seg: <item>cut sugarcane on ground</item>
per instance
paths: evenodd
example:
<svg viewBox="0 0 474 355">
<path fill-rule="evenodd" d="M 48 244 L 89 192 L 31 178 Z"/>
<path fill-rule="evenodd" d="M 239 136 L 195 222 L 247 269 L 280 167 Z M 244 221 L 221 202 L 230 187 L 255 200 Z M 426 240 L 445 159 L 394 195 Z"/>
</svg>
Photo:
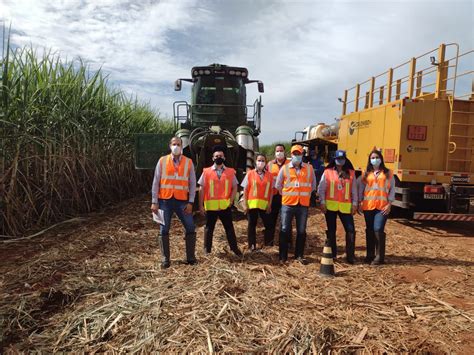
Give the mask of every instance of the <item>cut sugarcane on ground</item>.
<svg viewBox="0 0 474 355">
<path fill-rule="evenodd" d="M 387 222 L 387 265 L 374 267 L 363 264 L 365 238 L 363 217 L 356 216 L 357 240 L 357 265 L 344 263 L 342 226 L 338 225 L 339 258 L 336 262 L 336 278 L 330 279 L 318 277 L 325 229 L 324 215 L 311 208 L 306 251 L 308 266 L 293 261 L 287 266 L 279 266 L 277 246 L 250 253 L 246 248 L 247 221 L 236 213 L 235 227 L 244 256 L 241 260 L 229 252 L 220 223 L 216 229 L 212 255 L 205 257 L 202 251 L 203 221 L 198 217 L 198 266 L 184 265 L 183 230 L 178 221 L 172 221 L 172 264 L 170 269 L 161 270 L 156 225 L 152 220 L 147 195 L 117 205 L 102 213 L 86 215 L 51 229 L 33 238 L 8 243 L 0 242 L 0 348 L 4 353 L 29 350 L 49 351 L 186 351 L 213 352 L 276 351 L 281 352 L 326 351 L 352 352 L 359 351 L 469 353 L 474 346 L 474 281 L 474 233 L 472 223 L 423 223 L 394 218 Z"/>
</svg>

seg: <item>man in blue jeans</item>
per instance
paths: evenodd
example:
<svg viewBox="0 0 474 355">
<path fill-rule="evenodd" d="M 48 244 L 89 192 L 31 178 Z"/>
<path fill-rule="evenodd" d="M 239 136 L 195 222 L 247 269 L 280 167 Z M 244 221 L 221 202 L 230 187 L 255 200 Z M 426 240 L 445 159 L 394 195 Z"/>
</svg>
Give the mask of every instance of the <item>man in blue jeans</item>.
<svg viewBox="0 0 474 355">
<path fill-rule="evenodd" d="M 195 253 L 196 236 L 195 227 L 192 212 L 196 189 L 196 177 L 193 163 L 190 159 L 182 155 L 182 140 L 178 137 L 173 137 L 170 141 L 170 146 L 171 154 L 161 157 L 156 167 L 152 189 L 152 202 L 151 209 L 153 213 L 157 213 L 160 208 L 163 212 L 164 224 L 160 225 L 160 231 L 159 240 L 162 259 L 162 269 L 170 268 L 170 249 L 169 232 L 173 213 L 175 213 L 181 221 L 185 229 L 186 259 L 186 263 L 193 266 L 196 262 Z"/>
<path fill-rule="evenodd" d="M 288 256 L 289 238 L 291 230 L 291 224 L 294 216 L 296 220 L 296 226 L 297 232 L 295 246 L 295 259 L 303 264 L 307 264 L 304 258 L 304 250 L 306 239 L 306 226 L 311 193 L 316 189 L 316 181 L 314 171 L 311 165 L 302 162 L 303 149 L 300 145 L 296 145 L 291 148 L 291 162 L 283 166 L 278 175 L 276 182 L 276 187 L 280 192 L 282 196 L 281 219 L 281 224 L 279 248 L 279 255 L 280 263 L 286 263 Z"/>
</svg>

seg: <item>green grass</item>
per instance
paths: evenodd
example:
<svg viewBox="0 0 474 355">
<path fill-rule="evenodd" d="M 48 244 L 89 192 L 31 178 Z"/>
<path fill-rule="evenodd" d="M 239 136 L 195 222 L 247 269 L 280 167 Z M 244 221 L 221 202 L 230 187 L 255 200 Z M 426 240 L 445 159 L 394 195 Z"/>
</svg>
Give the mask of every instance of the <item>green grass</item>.
<svg viewBox="0 0 474 355">
<path fill-rule="evenodd" d="M 277 144 L 283 144 L 285 147 L 288 155 L 291 145 L 291 141 L 278 141 L 271 144 L 260 146 L 260 148 L 259 152 L 264 154 L 266 155 L 268 159 L 270 159 L 274 158 L 275 146 Z"/>
</svg>

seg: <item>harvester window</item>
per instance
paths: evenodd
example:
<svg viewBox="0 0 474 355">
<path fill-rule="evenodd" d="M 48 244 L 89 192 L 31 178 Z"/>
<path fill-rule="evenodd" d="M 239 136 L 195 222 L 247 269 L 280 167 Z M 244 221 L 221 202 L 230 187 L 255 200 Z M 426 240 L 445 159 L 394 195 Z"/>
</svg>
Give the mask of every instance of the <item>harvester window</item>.
<svg viewBox="0 0 474 355">
<path fill-rule="evenodd" d="M 199 93 L 197 99 L 197 103 L 202 104 L 214 104 L 216 99 L 216 88 L 214 87 L 202 87 L 199 89 Z"/>
</svg>

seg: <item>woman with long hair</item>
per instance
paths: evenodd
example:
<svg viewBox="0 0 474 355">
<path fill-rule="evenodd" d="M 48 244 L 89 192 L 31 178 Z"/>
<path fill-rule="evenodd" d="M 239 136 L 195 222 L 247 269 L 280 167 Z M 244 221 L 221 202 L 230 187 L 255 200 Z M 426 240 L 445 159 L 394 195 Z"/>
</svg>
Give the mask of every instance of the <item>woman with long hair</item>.
<svg viewBox="0 0 474 355">
<path fill-rule="evenodd" d="M 374 148 L 369 155 L 366 171 L 361 177 L 358 184 L 360 208 L 363 212 L 366 224 L 366 255 L 365 262 L 374 265 L 384 264 L 385 258 L 386 235 L 384 231 L 385 225 L 389 214 L 391 210 L 391 205 L 395 197 L 395 180 L 391 171 L 385 166 L 382 153 L 378 150 Z"/>
<path fill-rule="evenodd" d="M 256 228 L 259 215 L 265 225 L 264 245 L 270 245 L 273 240 L 273 234 L 271 232 L 269 215 L 271 211 L 273 192 L 273 178 L 271 173 L 266 168 L 267 162 L 265 154 L 257 154 L 256 157 L 255 169 L 248 171 L 241 185 L 244 189 L 243 200 L 244 198 L 244 210 L 248 217 L 248 246 L 251 251 L 256 251 Z"/>
<path fill-rule="evenodd" d="M 336 228 L 338 215 L 342 223 L 346 233 L 346 259 L 348 263 L 353 264 L 355 260 L 355 231 L 353 215 L 357 212 L 358 200 L 358 196 L 354 169 L 352 164 L 346 156 L 346 152 L 342 150 L 337 150 L 334 157 L 325 169 L 318 188 L 321 210 L 325 215 L 327 226 L 327 237 L 329 245 L 331 246 L 333 258 L 337 257 Z"/>
</svg>

